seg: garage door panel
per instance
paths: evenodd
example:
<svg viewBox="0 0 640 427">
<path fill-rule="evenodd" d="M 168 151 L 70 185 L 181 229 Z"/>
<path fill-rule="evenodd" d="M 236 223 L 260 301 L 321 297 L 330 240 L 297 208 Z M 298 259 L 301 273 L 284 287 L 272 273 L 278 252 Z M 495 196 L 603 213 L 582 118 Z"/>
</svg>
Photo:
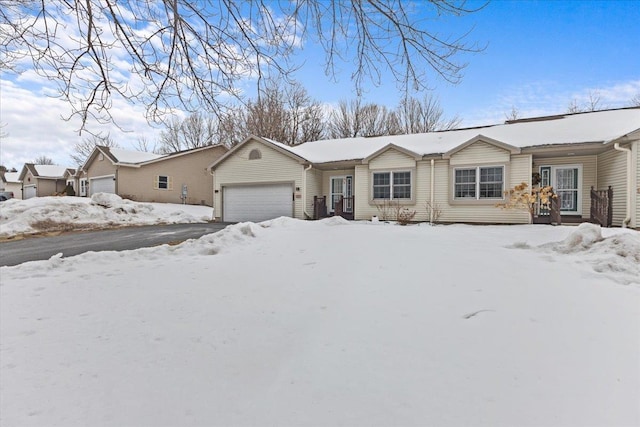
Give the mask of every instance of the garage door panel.
<svg viewBox="0 0 640 427">
<path fill-rule="evenodd" d="M 293 212 L 293 188 L 291 184 L 269 184 L 265 185 L 235 186 L 223 187 L 223 220 L 231 222 L 251 221 L 257 222 L 275 218 L 282 216 L 292 216 Z"/>
<path fill-rule="evenodd" d="M 23 199 L 28 199 L 36 196 L 36 187 L 34 186 L 25 186 L 24 189 L 23 195 Z"/>
<path fill-rule="evenodd" d="M 113 177 L 106 177 L 104 178 L 90 179 L 90 195 L 102 192 L 105 193 L 110 193 L 115 194 L 115 181 Z"/>
</svg>

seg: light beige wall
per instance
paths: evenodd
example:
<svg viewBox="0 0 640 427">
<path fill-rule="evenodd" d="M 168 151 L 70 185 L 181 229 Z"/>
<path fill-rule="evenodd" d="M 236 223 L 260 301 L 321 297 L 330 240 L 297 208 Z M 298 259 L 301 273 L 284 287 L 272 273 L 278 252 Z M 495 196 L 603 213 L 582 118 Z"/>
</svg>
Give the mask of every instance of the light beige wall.
<svg viewBox="0 0 640 427">
<path fill-rule="evenodd" d="M 635 141 L 632 146 L 632 150 L 634 154 L 635 160 L 635 167 L 636 169 L 634 186 L 636 190 L 635 192 L 632 192 L 632 201 L 635 206 L 635 215 L 633 215 L 632 222 L 630 226 L 637 229 L 640 229 L 640 141 Z"/>
<path fill-rule="evenodd" d="M 491 223 L 510 223 L 514 224 L 529 223 L 529 213 L 523 209 L 505 209 L 495 206 L 503 201 L 498 200 L 475 204 L 449 204 L 453 194 L 453 179 L 451 165 L 448 160 L 437 160 L 435 168 L 435 205 L 441 212 L 439 222 Z M 451 158 L 457 166 L 467 165 L 471 167 L 475 165 L 488 164 L 505 164 L 505 191 L 523 182 L 531 185 L 531 155 L 510 155 L 507 163 L 504 154 L 500 152 L 497 156 L 479 155 L 473 144 L 466 149 L 461 151 L 462 157 L 455 156 Z M 464 153 L 468 148 L 473 148 L 472 152 L 476 152 L 472 157 Z M 480 163 L 466 163 L 475 159 Z M 460 158 L 465 159 L 463 163 Z"/>
<path fill-rule="evenodd" d="M 187 204 L 213 206 L 213 183 L 207 167 L 227 151 L 222 147 L 214 147 L 209 149 L 189 153 L 144 165 L 138 168 L 126 167 L 120 167 L 118 171 L 117 191 L 120 196 L 134 200 L 148 202 L 175 203 L 182 203 L 182 185 L 187 184 Z M 172 183 L 172 189 L 156 189 L 158 176 L 169 176 Z"/>
<path fill-rule="evenodd" d="M 8 182 L 6 183 L 5 184 L 5 191 L 9 191 L 14 193 L 14 198 L 18 199 L 22 199 L 22 183 Z"/>
<path fill-rule="evenodd" d="M 369 161 L 369 169 L 373 170 L 376 169 L 386 169 L 390 167 L 397 168 L 410 168 L 415 167 L 416 160 L 412 157 L 395 149 L 391 148 Z"/>
<path fill-rule="evenodd" d="M 215 215 L 218 220 L 222 213 L 222 189 L 225 185 L 242 184 L 275 183 L 293 183 L 295 188 L 302 188 L 304 166 L 294 159 L 266 145 L 256 141 L 249 141 L 235 152 L 214 170 L 214 190 L 218 191 L 214 198 Z M 301 191 L 296 193 L 294 205 L 294 218 L 304 219 L 304 206 Z M 252 149 L 259 149 L 262 155 L 261 159 L 249 160 L 249 154 Z"/>
<path fill-rule="evenodd" d="M 510 152 L 491 144 L 482 141 L 478 141 L 453 154 L 450 159 L 450 165 L 468 165 L 475 164 L 479 165 L 491 163 L 505 163 L 510 161 Z"/>
<path fill-rule="evenodd" d="M 98 154 L 94 159 L 85 169 L 87 177 L 88 178 L 103 177 L 101 176 L 115 175 L 117 167 L 110 161 L 107 157 L 100 154 Z M 100 160 L 101 156 L 102 156 L 102 160 Z"/>
<path fill-rule="evenodd" d="M 322 189 L 322 183 L 323 171 L 313 168 L 306 172 L 306 203 L 305 207 L 307 214 L 311 217 L 313 217 L 314 211 L 314 196 L 322 197 L 324 195 Z"/>
<path fill-rule="evenodd" d="M 613 226 L 621 226 L 626 214 L 627 192 L 627 185 L 626 172 L 627 164 L 626 153 L 611 149 L 597 156 L 597 190 L 606 190 L 610 185 L 613 190 Z"/>
<path fill-rule="evenodd" d="M 534 159 L 533 166 L 533 171 L 538 172 L 540 166 L 576 165 L 582 165 L 582 180 L 581 209 L 583 218 L 590 218 L 590 188 L 597 185 L 597 156 L 566 156 L 554 158 Z"/>
<path fill-rule="evenodd" d="M 52 196 L 64 190 L 66 186 L 66 181 L 61 179 L 62 180 L 44 179 L 37 179 L 37 196 L 39 197 Z"/>
<path fill-rule="evenodd" d="M 368 164 L 356 166 L 354 178 L 355 204 L 355 219 L 369 220 L 374 216 L 382 217 L 385 213 L 384 203 L 372 201 L 372 172 L 377 171 L 410 170 L 412 174 L 412 189 L 413 199 L 409 201 L 401 201 L 401 206 L 410 210 L 416 211 L 415 221 L 424 220 L 424 195 L 423 182 L 428 174 L 428 165 L 416 161 L 413 157 L 394 149 L 390 149 L 370 160 Z M 327 176 L 325 189 L 327 196 L 329 193 L 329 180 Z M 387 213 L 395 219 L 395 214 L 387 209 Z"/>
</svg>

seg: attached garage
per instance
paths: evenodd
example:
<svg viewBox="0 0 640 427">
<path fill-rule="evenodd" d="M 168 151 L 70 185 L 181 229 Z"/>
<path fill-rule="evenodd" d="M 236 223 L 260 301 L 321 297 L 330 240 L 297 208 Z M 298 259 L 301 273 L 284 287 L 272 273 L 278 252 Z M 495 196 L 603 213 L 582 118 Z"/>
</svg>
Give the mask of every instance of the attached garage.
<svg viewBox="0 0 640 427">
<path fill-rule="evenodd" d="M 36 197 L 36 186 L 34 185 L 23 186 L 23 199 L 28 199 L 34 197 Z"/>
<path fill-rule="evenodd" d="M 222 217 L 223 221 L 232 222 L 237 222 L 248 221 L 257 222 L 272 219 L 282 216 L 293 217 L 293 186 L 290 182 L 283 184 L 263 184 L 249 185 L 227 186 L 223 187 L 223 210 Z"/>
<path fill-rule="evenodd" d="M 106 176 L 108 177 L 92 178 L 89 179 L 89 185 L 90 195 L 102 192 L 107 193 L 115 193 L 115 176 Z"/>
</svg>

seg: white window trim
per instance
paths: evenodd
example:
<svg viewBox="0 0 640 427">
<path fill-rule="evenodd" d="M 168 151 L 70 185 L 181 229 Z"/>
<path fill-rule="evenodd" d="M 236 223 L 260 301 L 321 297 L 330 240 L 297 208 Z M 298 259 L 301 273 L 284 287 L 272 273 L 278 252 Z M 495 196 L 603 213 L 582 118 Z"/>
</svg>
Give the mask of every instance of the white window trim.
<svg viewBox="0 0 640 427">
<path fill-rule="evenodd" d="M 583 177 L 582 164 L 563 164 L 551 165 L 545 164 L 547 165 L 540 165 L 538 171 L 542 176 L 542 168 L 550 168 L 550 184 L 552 187 L 554 192 L 557 192 L 556 185 L 556 169 L 578 169 L 578 175 L 577 179 L 578 183 L 577 192 L 577 203 L 575 211 L 561 211 L 562 214 L 569 215 L 582 215 L 582 207 L 583 185 Z"/>
<path fill-rule="evenodd" d="M 173 180 L 172 176 L 164 175 L 157 175 L 156 177 L 155 175 L 154 185 L 154 189 L 162 191 L 168 191 L 173 190 Z M 160 185 L 160 177 L 166 177 L 167 179 L 167 188 L 161 188 Z"/>
<path fill-rule="evenodd" d="M 506 165 L 500 164 L 494 165 L 463 166 L 457 166 L 453 168 L 452 177 L 452 199 L 455 201 L 489 201 L 493 202 L 505 199 L 504 193 L 506 189 L 507 170 Z M 502 168 L 502 184 L 501 197 L 498 198 L 480 197 L 480 169 L 486 169 L 489 168 Z M 475 193 L 475 198 L 463 197 L 456 197 L 456 170 L 470 170 L 474 168 L 476 172 Z"/>
<path fill-rule="evenodd" d="M 415 184 L 415 178 L 416 168 L 410 168 L 408 169 L 375 170 L 370 170 L 370 204 L 380 203 L 380 202 L 393 200 L 397 201 L 401 204 L 414 204 Z M 393 173 L 410 173 L 410 198 L 393 198 Z M 380 174 L 383 173 L 390 173 L 390 198 L 374 198 L 374 174 Z"/>
</svg>

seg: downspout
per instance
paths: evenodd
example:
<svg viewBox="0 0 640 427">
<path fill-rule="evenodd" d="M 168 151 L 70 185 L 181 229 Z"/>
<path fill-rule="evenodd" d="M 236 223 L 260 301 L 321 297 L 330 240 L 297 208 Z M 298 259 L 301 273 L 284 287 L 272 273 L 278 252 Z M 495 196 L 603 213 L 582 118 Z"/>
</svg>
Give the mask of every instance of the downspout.
<svg viewBox="0 0 640 427">
<path fill-rule="evenodd" d="M 622 223 L 622 228 L 627 228 L 631 220 L 631 194 L 632 178 L 631 174 L 632 166 L 632 150 L 629 148 L 620 146 L 620 143 L 616 142 L 614 145 L 615 150 L 627 153 L 626 182 L 627 180 L 626 205 L 626 215 Z"/>
<path fill-rule="evenodd" d="M 435 174 L 434 166 L 435 164 L 435 159 L 432 158 L 430 164 L 431 169 L 430 172 L 430 222 L 431 226 L 433 224 L 434 214 L 435 209 L 434 208 L 434 201 L 435 199 L 434 194 L 435 182 L 434 184 Z"/>
<path fill-rule="evenodd" d="M 211 169 L 210 167 L 209 172 L 212 177 L 213 184 L 212 185 L 212 215 L 211 222 L 215 221 L 215 179 L 214 172 L 212 168 Z"/>
<path fill-rule="evenodd" d="M 303 170 L 303 184 L 302 189 L 303 211 L 303 216 L 307 219 L 311 219 L 312 217 L 307 213 L 306 206 L 307 201 L 306 198 L 306 194 L 307 190 L 306 185 L 306 179 L 307 171 L 308 171 L 312 168 L 312 164 L 309 164 L 307 168 Z"/>
</svg>

